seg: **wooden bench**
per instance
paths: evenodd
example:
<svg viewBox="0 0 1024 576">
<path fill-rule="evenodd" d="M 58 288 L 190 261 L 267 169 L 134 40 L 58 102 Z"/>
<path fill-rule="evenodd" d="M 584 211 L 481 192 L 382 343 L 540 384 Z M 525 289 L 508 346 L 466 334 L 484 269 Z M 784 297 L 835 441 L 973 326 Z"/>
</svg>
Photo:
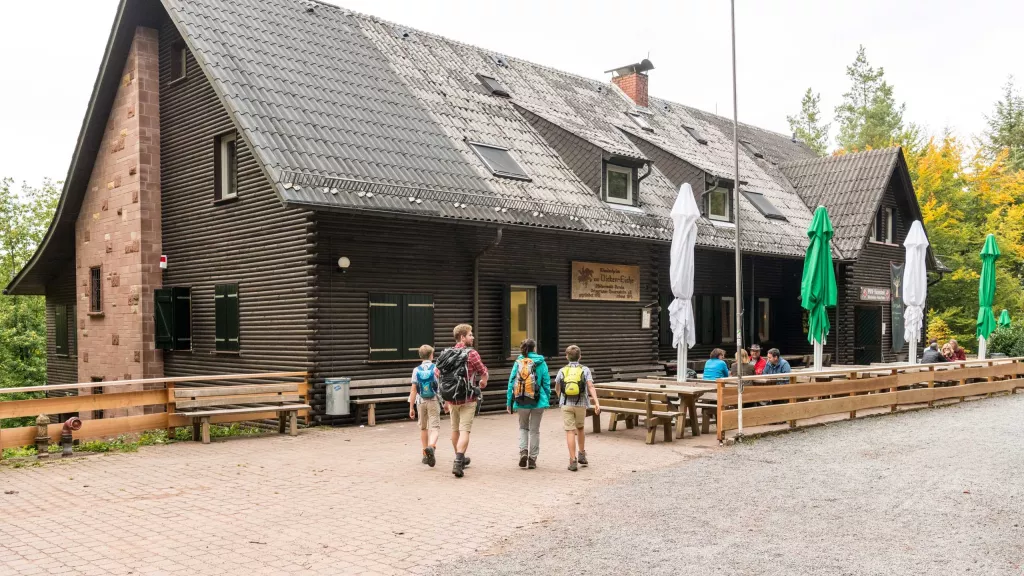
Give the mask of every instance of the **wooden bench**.
<svg viewBox="0 0 1024 576">
<path fill-rule="evenodd" d="M 193 426 L 193 440 L 201 440 L 205 444 L 210 444 L 210 417 L 223 415 L 270 412 L 278 412 L 279 432 L 284 433 L 287 424 L 290 435 L 297 436 L 297 423 L 298 411 L 311 409 L 300 392 L 300 383 L 277 383 L 271 384 L 184 388 L 174 388 L 174 415 L 190 418 Z"/>
<path fill-rule="evenodd" d="M 683 408 L 670 404 L 670 394 L 624 390 L 596 388 L 602 411 L 610 413 L 608 431 L 616 431 L 618 419 L 625 420 L 627 428 L 631 428 L 639 416 L 644 416 L 647 431 L 646 444 L 654 444 L 658 427 L 664 427 L 664 441 L 669 442 L 673 441 L 673 420 L 685 419 Z"/>
<path fill-rule="evenodd" d="M 411 381 L 409 377 L 399 377 L 397 378 L 388 378 L 352 381 L 350 385 L 350 401 L 356 408 L 355 418 L 357 426 L 361 420 L 363 408 L 367 407 L 367 425 L 376 426 L 376 405 L 382 403 L 408 402 L 411 386 Z"/>
<path fill-rule="evenodd" d="M 665 366 L 661 364 L 647 364 L 643 365 L 632 365 L 616 367 L 611 367 L 612 376 L 612 380 L 622 382 L 635 381 L 640 378 L 659 376 L 667 376 L 667 372 Z"/>
</svg>

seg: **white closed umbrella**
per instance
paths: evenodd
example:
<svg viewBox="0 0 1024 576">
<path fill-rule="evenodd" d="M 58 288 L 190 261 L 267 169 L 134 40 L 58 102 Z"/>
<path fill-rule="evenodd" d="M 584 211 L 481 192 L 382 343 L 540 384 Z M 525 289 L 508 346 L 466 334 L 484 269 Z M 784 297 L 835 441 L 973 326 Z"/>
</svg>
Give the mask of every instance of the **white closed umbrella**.
<svg viewBox="0 0 1024 576">
<path fill-rule="evenodd" d="M 687 350 L 695 344 L 695 322 L 691 303 L 694 289 L 694 249 L 697 232 L 697 221 L 700 217 L 700 212 L 695 201 L 692 188 L 688 183 L 683 183 L 680 188 L 671 212 L 674 227 L 671 247 L 670 276 L 671 287 L 674 299 L 669 308 L 670 325 L 673 335 L 673 345 L 677 350 L 677 381 L 681 382 L 685 381 Z"/>
<path fill-rule="evenodd" d="M 906 250 L 905 265 L 903 276 L 903 298 L 905 306 L 904 319 L 904 335 L 909 345 L 909 356 L 911 364 L 917 364 L 917 345 L 921 340 L 921 331 L 923 323 L 927 291 L 927 276 L 926 259 L 929 242 L 926 236 L 921 222 L 915 220 L 912 224 L 904 244 Z"/>
</svg>

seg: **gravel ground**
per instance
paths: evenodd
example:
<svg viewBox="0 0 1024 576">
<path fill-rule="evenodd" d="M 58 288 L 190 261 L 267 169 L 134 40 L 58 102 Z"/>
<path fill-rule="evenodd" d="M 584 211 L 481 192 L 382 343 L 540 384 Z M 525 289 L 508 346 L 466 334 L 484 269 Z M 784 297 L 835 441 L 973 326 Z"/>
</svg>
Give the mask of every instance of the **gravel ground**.
<svg viewBox="0 0 1024 576">
<path fill-rule="evenodd" d="M 746 443 L 671 468 L 636 474 L 624 482 L 608 485 L 580 498 L 578 507 L 554 510 L 550 522 L 526 526 L 512 539 L 495 544 L 487 554 L 441 566 L 436 573 L 511 574 L 627 574 L 880 574 L 1024 574 L 1024 394 L 933 409 L 840 423 Z M 589 452 L 594 466 L 600 466 L 600 444 L 596 441 Z M 517 492 L 510 483 L 506 496 Z"/>
</svg>

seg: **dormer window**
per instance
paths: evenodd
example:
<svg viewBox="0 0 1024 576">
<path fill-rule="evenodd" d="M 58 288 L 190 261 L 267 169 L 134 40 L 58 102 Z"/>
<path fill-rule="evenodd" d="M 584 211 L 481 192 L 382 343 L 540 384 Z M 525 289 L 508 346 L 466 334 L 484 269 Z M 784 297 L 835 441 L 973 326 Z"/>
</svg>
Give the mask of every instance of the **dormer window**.
<svg viewBox="0 0 1024 576">
<path fill-rule="evenodd" d="M 643 130 L 649 132 L 654 132 L 654 130 L 647 121 L 640 113 L 634 112 L 626 113 L 634 123 Z"/>
<path fill-rule="evenodd" d="M 630 206 L 635 205 L 635 190 L 636 168 L 606 163 L 603 190 L 603 195 L 606 202 Z"/>
<path fill-rule="evenodd" d="M 707 204 L 707 212 L 709 219 L 717 221 L 732 222 L 732 198 L 731 189 L 722 187 L 715 187 L 707 192 L 706 200 Z"/>
<path fill-rule="evenodd" d="M 890 207 L 882 207 L 876 214 L 872 227 L 872 232 L 871 237 L 876 242 L 890 244 L 894 243 L 895 233 L 895 221 L 893 209 Z"/>
</svg>

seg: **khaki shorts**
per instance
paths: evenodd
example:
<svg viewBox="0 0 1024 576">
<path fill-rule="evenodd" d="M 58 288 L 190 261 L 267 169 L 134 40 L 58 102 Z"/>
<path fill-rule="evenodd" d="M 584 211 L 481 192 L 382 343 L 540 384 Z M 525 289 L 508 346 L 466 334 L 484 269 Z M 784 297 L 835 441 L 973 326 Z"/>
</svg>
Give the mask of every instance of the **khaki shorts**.
<svg viewBox="0 0 1024 576">
<path fill-rule="evenodd" d="M 437 400 L 430 400 L 426 400 L 417 406 L 419 426 L 421 430 L 440 430 L 440 406 Z"/>
<path fill-rule="evenodd" d="M 583 429 L 586 416 L 586 406 L 564 406 L 561 408 L 563 419 L 564 430 L 569 431 Z"/>
<path fill-rule="evenodd" d="M 477 402 L 473 401 L 462 405 L 452 405 L 450 409 L 451 425 L 453 431 L 460 431 L 470 432 L 472 427 L 476 412 Z"/>
</svg>

